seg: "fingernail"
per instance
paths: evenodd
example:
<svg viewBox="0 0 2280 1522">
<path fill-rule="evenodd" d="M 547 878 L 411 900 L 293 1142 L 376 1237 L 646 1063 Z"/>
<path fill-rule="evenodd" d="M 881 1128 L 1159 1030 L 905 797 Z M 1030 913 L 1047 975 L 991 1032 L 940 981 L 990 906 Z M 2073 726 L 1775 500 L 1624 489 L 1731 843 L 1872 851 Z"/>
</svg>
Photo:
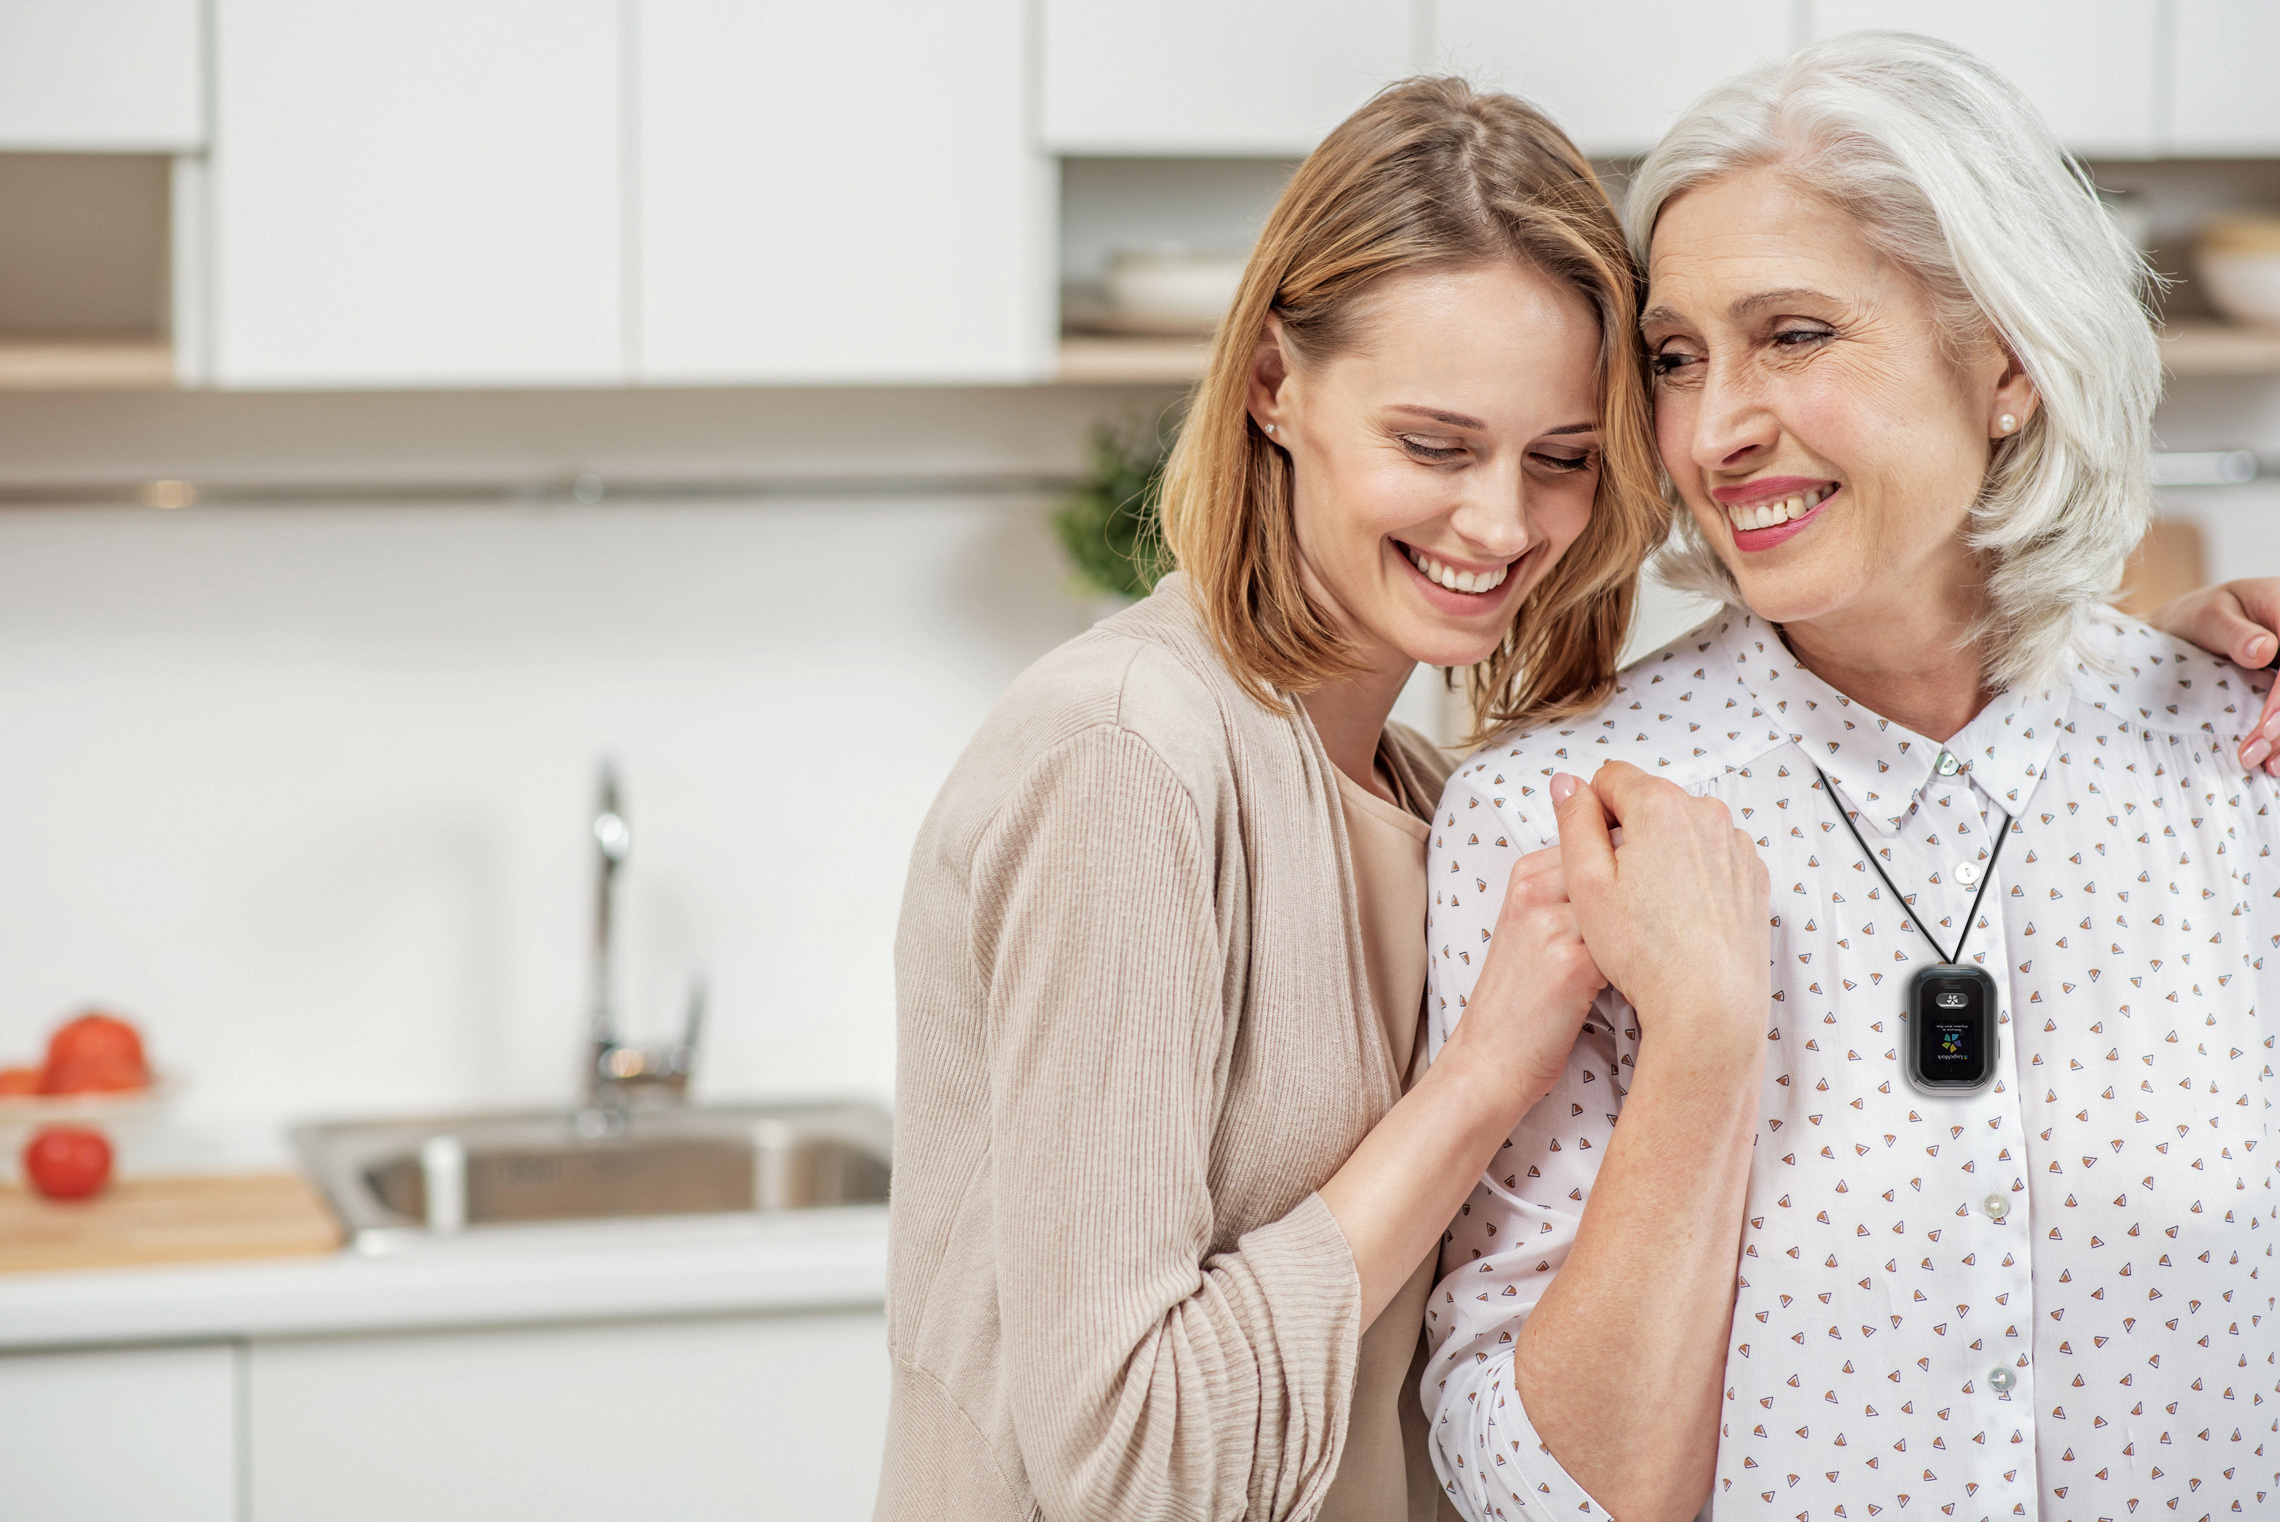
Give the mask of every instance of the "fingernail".
<svg viewBox="0 0 2280 1522">
<path fill-rule="evenodd" d="M 1555 805 L 1563 803 L 1574 794 L 1580 785 L 1580 779 L 1567 773 L 1556 773 L 1550 781 L 1550 791 Z"/>
<path fill-rule="evenodd" d="M 2272 660 L 2274 652 L 2274 641 L 2270 635 L 2259 635 L 2252 638 L 2248 645 L 2249 663 L 2252 668 L 2260 668 Z"/>
<path fill-rule="evenodd" d="M 2260 736 L 2251 739 L 2243 749 L 2241 759 L 2244 766 L 2253 769 L 2274 753 L 2272 743 Z"/>
<path fill-rule="evenodd" d="M 2280 711 L 2276 711 L 2262 723 L 2258 732 L 2264 738 L 2271 741 L 2280 742 Z"/>
</svg>

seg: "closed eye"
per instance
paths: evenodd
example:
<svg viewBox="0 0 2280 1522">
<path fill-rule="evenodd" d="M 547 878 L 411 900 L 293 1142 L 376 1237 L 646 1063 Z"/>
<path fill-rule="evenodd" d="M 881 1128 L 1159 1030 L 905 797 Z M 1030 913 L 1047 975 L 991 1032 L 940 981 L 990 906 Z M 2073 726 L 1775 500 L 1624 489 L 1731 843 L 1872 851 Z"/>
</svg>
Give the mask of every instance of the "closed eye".
<svg viewBox="0 0 2280 1522">
<path fill-rule="evenodd" d="M 1594 462 L 1594 456 L 1588 452 L 1571 456 L 1536 452 L 1531 457 L 1559 473 L 1575 473 L 1588 470 Z"/>
<path fill-rule="evenodd" d="M 1407 452 L 1421 461 L 1432 463 L 1444 463 L 1454 459 L 1464 452 L 1463 446 L 1459 443 L 1439 441 L 1408 434 L 1401 434 L 1396 436 Z"/>
</svg>

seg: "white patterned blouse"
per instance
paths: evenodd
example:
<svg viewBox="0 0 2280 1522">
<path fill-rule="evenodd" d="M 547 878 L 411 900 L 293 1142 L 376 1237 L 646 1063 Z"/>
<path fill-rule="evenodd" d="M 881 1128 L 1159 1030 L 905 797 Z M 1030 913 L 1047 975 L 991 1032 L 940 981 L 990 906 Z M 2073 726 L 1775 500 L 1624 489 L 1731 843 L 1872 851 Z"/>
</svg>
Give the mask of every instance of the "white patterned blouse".
<svg viewBox="0 0 2280 1522">
<path fill-rule="evenodd" d="M 1436 1054 L 1464 1007 L 1516 856 L 1557 841 L 1547 779 L 1621 758 L 1727 804 L 1767 858 L 1773 886 L 1773 989 L 1711 1511 L 1731 1519 L 2280 1517 L 2280 1322 L 2274 1321 L 2273 1042 L 2280 1011 L 2276 783 L 2234 760 L 2267 682 L 2131 622 L 2086 624 L 2065 685 L 2002 695 L 1943 747 L 1879 718 L 1811 675 L 1761 620 L 1732 610 L 1632 667 L 1596 712 L 1491 743 L 1456 772 L 1434 822 L 1428 1040 Z M 1421 1389 L 1437 1467 L 1453 1502 L 1471 1517 L 1568 1521 L 1603 1515 L 1540 1443 L 1511 1384 L 1512 1339 L 1568 1253 L 1628 1086 L 1639 1034 L 1630 1006 L 1611 992 L 1597 1004 L 1560 1085 L 1528 1115 L 1483 1177 L 1446 1240 L 1427 1330 L 1435 1349 Z M 1945 946 L 1994 975 L 1999 1019 L 1994 1082 L 1963 1098 L 1919 1091 L 1903 1071 L 1901 1022 L 1910 973 L 1938 958 L 1860 855 L 1815 770 L 1832 782 L 1884 871 Z M 1977 915 L 1964 926 L 2005 813 L 2014 828 Z"/>
</svg>

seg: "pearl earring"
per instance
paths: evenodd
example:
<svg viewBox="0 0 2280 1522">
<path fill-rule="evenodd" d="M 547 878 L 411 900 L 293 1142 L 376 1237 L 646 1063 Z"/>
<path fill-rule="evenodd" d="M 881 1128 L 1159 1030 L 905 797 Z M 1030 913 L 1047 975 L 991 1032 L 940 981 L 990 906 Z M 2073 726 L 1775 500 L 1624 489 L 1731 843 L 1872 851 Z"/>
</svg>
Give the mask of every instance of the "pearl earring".
<svg viewBox="0 0 2280 1522">
<path fill-rule="evenodd" d="M 1998 417 L 1998 425 L 2001 431 L 2007 434 L 2015 430 L 2018 425 L 2016 417 L 2008 412 Z"/>
</svg>

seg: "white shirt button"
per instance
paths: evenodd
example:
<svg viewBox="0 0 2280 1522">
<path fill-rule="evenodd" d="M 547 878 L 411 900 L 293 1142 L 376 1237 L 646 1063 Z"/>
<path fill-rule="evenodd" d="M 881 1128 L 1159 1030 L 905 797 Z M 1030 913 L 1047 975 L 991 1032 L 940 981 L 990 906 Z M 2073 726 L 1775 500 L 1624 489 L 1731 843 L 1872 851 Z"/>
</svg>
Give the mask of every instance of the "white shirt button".
<svg viewBox="0 0 2280 1522">
<path fill-rule="evenodd" d="M 2008 1392 L 2017 1384 L 2016 1376 L 2010 1368 L 1999 1366 L 1991 1371 L 1988 1377 L 1989 1386 L 1999 1394 Z"/>
<path fill-rule="evenodd" d="M 1999 1222 L 2006 1218 L 2009 1208 L 2007 1201 L 2001 1195 L 1991 1194 L 1982 1202 L 1985 1213 L 1991 1220 Z"/>
<path fill-rule="evenodd" d="M 1944 750 L 1937 757 L 1935 765 L 1939 776 L 1950 777 L 1956 775 L 1961 768 L 1961 764 L 1954 755 Z"/>
<path fill-rule="evenodd" d="M 1981 875 L 1981 868 L 1976 862 L 1966 861 L 1958 864 L 1954 870 L 1954 877 L 1959 884 L 1968 887 L 1977 883 Z"/>
</svg>

